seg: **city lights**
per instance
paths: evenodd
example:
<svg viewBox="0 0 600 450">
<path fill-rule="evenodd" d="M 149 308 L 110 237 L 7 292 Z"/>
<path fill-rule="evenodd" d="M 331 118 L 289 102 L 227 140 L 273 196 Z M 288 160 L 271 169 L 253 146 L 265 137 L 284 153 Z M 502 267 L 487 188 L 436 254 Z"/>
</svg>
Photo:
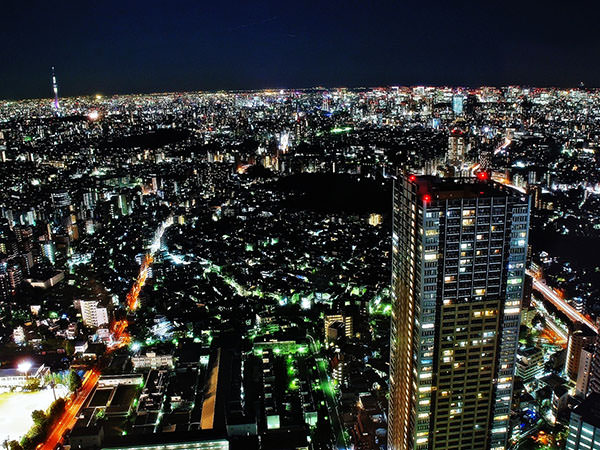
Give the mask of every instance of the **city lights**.
<svg viewBox="0 0 600 450">
<path fill-rule="evenodd" d="M 33 365 L 31 361 L 23 361 L 19 363 L 17 367 L 18 371 L 26 375 L 28 374 Z"/>
<path fill-rule="evenodd" d="M 29 417 L 45 421 L 55 394 L 59 404 L 49 425 L 17 427 L 0 402 L 0 432 L 11 439 L 28 435 L 33 449 L 54 450 L 58 444 L 84 448 L 88 439 L 100 447 L 178 446 L 173 429 L 205 428 L 197 447 L 226 448 L 230 443 L 222 424 L 235 424 L 239 446 L 267 443 L 276 449 L 281 434 L 300 448 L 380 448 L 406 439 L 414 449 L 442 447 L 455 438 L 455 448 L 471 448 L 472 442 L 489 442 L 495 449 L 528 444 L 559 445 L 579 442 L 575 413 L 592 422 L 584 407 L 600 387 L 596 242 L 600 235 L 600 184 L 597 167 L 596 111 L 600 96 L 595 90 L 521 87 L 399 87 L 329 88 L 110 95 L 7 102 L 0 104 L 0 304 L 11 314 L 1 337 L 14 357 L 0 373 L 0 387 L 12 409 L 19 398 Z M 59 81 L 53 77 L 47 94 L 53 97 Z"/>
<path fill-rule="evenodd" d="M 87 116 L 89 120 L 94 121 L 98 120 L 100 116 L 100 114 L 97 110 L 93 110 L 89 112 Z"/>
</svg>

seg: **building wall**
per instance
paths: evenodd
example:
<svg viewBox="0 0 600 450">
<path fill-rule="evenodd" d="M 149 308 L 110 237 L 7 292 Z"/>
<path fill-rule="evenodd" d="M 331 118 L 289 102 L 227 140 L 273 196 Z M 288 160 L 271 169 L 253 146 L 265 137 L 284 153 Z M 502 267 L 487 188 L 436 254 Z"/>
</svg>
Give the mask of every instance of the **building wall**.
<svg viewBox="0 0 600 450">
<path fill-rule="evenodd" d="M 583 399 L 587 395 L 590 378 L 591 371 L 591 367 L 594 353 L 592 349 L 582 349 L 580 356 L 580 361 L 576 385 L 576 396 Z"/>
<path fill-rule="evenodd" d="M 392 276 L 392 311 L 390 361 L 390 395 L 388 445 L 391 450 L 418 449 L 505 449 L 509 432 L 508 428 L 520 317 L 528 236 L 529 198 L 497 186 L 486 190 L 488 194 L 480 196 L 461 192 L 462 187 L 438 200 L 425 200 L 422 181 L 411 182 L 404 176 L 395 181 Z"/>
<path fill-rule="evenodd" d="M 565 450 L 600 450 L 600 428 L 597 428 L 583 421 L 581 416 L 573 412 L 571 414 L 569 426 L 569 434 L 566 443 Z"/>
<path fill-rule="evenodd" d="M 96 328 L 101 325 L 109 323 L 108 314 L 107 308 L 103 307 L 99 307 L 97 301 L 86 301 L 82 300 L 80 303 L 83 323 L 87 326 Z"/>
<path fill-rule="evenodd" d="M 567 375 L 572 381 L 576 382 L 578 374 L 580 362 L 581 353 L 584 347 L 593 344 L 595 337 L 582 330 L 576 330 L 569 334 L 566 362 L 565 365 L 565 371 Z"/>
<path fill-rule="evenodd" d="M 422 223 L 422 213 L 417 216 L 416 200 L 416 188 L 409 185 L 403 177 L 394 180 L 393 205 L 392 265 L 392 315 L 390 337 L 390 373 L 389 377 L 390 393 L 388 420 L 388 449 L 393 450 L 401 450 L 412 449 L 416 440 L 415 434 L 416 408 L 416 391 L 413 387 L 417 382 L 415 368 L 416 358 L 412 357 L 418 350 L 418 330 L 413 328 L 416 305 L 416 299 L 420 298 L 419 286 L 415 279 L 421 270 L 421 260 L 416 254 L 420 239 L 417 223 Z M 429 399 L 425 398 L 431 394 L 425 385 L 421 405 L 424 410 Z M 422 420 L 419 426 L 428 427 L 428 420 Z"/>
</svg>

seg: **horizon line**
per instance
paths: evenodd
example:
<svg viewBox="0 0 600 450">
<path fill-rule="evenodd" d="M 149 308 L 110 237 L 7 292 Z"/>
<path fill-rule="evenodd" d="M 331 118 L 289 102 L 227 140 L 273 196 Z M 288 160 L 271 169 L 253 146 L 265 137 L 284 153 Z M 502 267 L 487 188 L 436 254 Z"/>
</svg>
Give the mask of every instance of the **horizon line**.
<svg viewBox="0 0 600 450">
<path fill-rule="evenodd" d="M 191 90 L 178 90 L 143 92 L 115 93 L 105 94 L 100 91 L 85 94 L 71 95 L 60 97 L 61 100 L 77 99 L 83 97 L 93 97 L 100 95 L 104 98 L 108 98 L 122 96 L 144 96 L 201 93 L 211 94 L 224 93 L 233 93 L 281 91 L 297 91 L 320 90 L 359 90 L 363 89 L 367 90 L 388 89 L 412 89 L 420 87 L 426 88 L 451 89 L 471 91 L 485 88 L 502 89 L 514 87 L 523 89 L 560 90 L 600 90 L 600 87 L 594 86 L 573 86 L 545 85 L 521 84 L 488 85 L 484 84 L 478 86 L 470 85 L 448 84 L 423 84 L 417 83 L 415 84 L 392 84 L 376 86 L 330 86 L 318 85 L 307 87 L 288 88 L 280 87 L 258 88 L 207 89 Z M 22 97 L 18 98 L 1 98 L 0 102 L 43 101 L 53 101 L 53 97 Z"/>
</svg>

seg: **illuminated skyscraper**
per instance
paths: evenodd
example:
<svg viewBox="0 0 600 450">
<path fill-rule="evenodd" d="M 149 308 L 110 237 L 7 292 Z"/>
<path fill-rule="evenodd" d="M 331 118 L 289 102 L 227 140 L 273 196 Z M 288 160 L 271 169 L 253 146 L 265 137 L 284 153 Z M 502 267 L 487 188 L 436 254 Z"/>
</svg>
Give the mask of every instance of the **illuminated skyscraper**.
<svg viewBox="0 0 600 450">
<path fill-rule="evenodd" d="M 528 197 L 517 191 L 488 181 L 484 175 L 478 179 L 442 179 L 429 176 L 414 177 L 398 176 L 395 182 L 393 236 L 389 422 L 388 448 L 392 450 L 453 449 L 505 449 L 509 433 L 509 420 L 527 249 L 530 204 Z"/>
<path fill-rule="evenodd" d="M 573 382 L 577 381 L 579 370 L 581 354 L 582 350 L 587 346 L 592 345 L 596 339 L 596 335 L 586 327 L 576 328 L 576 329 L 569 333 L 566 361 L 565 364 L 565 373 Z"/>
<path fill-rule="evenodd" d="M 453 111 L 455 115 L 462 115 L 463 113 L 463 106 L 464 98 L 461 94 L 457 94 L 453 96 L 452 101 L 452 105 Z"/>
<path fill-rule="evenodd" d="M 40 244 L 43 256 L 53 265 L 56 263 L 56 247 L 54 242 L 52 241 L 44 241 Z"/>
<path fill-rule="evenodd" d="M 469 149 L 468 139 L 467 135 L 465 131 L 459 128 L 455 128 L 451 130 L 448 140 L 447 161 L 451 164 L 458 164 L 463 162 Z"/>
</svg>

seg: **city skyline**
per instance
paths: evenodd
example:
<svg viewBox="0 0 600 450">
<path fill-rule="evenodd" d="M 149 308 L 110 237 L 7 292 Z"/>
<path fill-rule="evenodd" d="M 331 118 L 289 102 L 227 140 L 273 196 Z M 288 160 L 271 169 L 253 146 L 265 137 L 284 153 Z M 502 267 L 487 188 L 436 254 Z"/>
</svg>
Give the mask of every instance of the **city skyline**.
<svg viewBox="0 0 600 450">
<path fill-rule="evenodd" d="M 600 76 L 593 8 L 569 8 L 509 1 L 500 5 L 378 2 L 276 3 L 201 3 L 189 1 L 108 2 L 103 3 L 39 2 L 25 14 L 16 4 L 4 5 L 3 78 L 0 94 L 37 97 L 0 101 L 0 441 L 7 450 L 192 450 L 589 450 L 600 445 L 600 89 L 590 88 Z M 545 83 L 571 87 L 541 87 Z"/>
</svg>

